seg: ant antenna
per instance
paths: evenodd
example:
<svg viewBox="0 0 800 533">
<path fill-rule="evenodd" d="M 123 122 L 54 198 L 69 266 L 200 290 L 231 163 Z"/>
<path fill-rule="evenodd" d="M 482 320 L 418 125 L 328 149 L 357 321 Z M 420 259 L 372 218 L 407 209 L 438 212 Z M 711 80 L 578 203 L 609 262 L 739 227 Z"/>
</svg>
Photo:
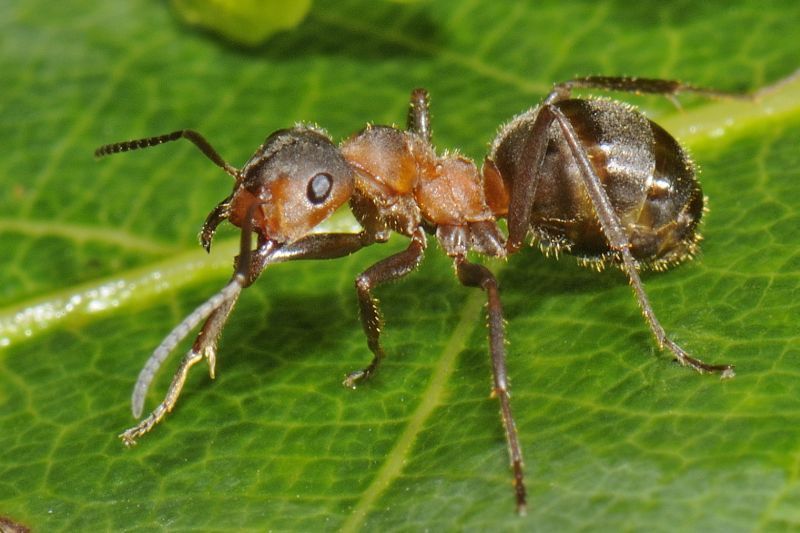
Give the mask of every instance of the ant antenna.
<svg viewBox="0 0 800 533">
<path fill-rule="evenodd" d="M 166 336 L 161 343 L 154 351 L 140 372 L 132 394 L 132 414 L 137 420 L 141 417 L 147 392 L 159 368 L 178 344 L 196 327 L 218 309 L 231 302 L 236 300 L 244 287 L 249 284 L 251 256 L 252 226 L 253 215 L 256 208 L 261 206 L 264 202 L 258 202 L 250 205 L 242 230 L 240 244 L 240 251 L 235 272 L 231 280 L 218 292 L 198 307 L 191 313 Z M 272 241 L 268 241 L 267 246 L 272 249 Z M 189 354 L 195 351 L 195 345 L 190 349 Z"/>
<path fill-rule="evenodd" d="M 239 179 L 239 170 L 234 167 L 225 161 L 202 135 L 194 130 L 185 129 L 158 136 L 127 141 L 104 145 L 96 149 L 94 153 L 95 157 L 101 157 L 112 154 L 147 148 L 184 138 L 188 140 L 198 147 L 204 155 L 227 173 L 236 179 Z"/>
</svg>

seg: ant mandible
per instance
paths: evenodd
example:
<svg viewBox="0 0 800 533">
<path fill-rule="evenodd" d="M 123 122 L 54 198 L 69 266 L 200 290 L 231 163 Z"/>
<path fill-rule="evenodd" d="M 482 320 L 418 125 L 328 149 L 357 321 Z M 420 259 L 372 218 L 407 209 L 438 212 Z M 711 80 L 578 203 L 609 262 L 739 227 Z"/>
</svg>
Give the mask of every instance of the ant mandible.
<svg viewBox="0 0 800 533">
<path fill-rule="evenodd" d="M 704 201 L 693 163 L 674 138 L 631 106 L 608 99 L 571 98 L 572 88 L 585 88 L 659 94 L 672 98 L 681 91 L 721 97 L 726 93 L 667 80 L 594 76 L 558 83 L 541 104 L 517 116 L 500 129 L 480 172 L 473 161 L 455 153 L 437 154 L 431 142 L 429 102 L 425 89 L 412 90 L 406 129 L 370 124 L 337 147 L 323 131 L 308 124 L 272 133 L 241 170 L 229 165 L 199 133 L 189 130 L 102 146 L 95 151 L 96 156 L 150 147 L 184 137 L 236 180 L 232 192 L 209 213 L 200 233 L 201 244 L 209 251 L 216 228 L 224 219 L 241 228 L 240 249 L 229 284 L 186 317 L 156 349 L 140 373 L 132 397 L 133 415 L 140 418 L 147 390 L 159 367 L 176 345 L 204 320 L 203 326 L 175 374 L 164 400 L 142 421 L 119 436 L 130 447 L 174 408 L 190 368 L 205 358 L 214 377 L 218 338 L 243 288 L 250 286 L 268 265 L 293 260 L 328 259 L 346 256 L 372 244 L 386 242 L 392 230 L 412 239 L 407 248 L 372 265 L 355 279 L 361 319 L 373 358 L 369 365 L 346 376 L 343 384 L 351 388 L 374 373 L 385 355 L 380 340 L 382 318 L 372 290 L 387 281 L 399 279 L 418 267 L 427 246 L 427 235 L 434 235 L 451 260 L 462 285 L 486 291 L 494 395 L 498 398 L 513 472 L 517 511 L 524 512 L 526 503 L 522 453 L 510 404 L 506 366 L 504 321 L 497 280 L 487 268 L 466 259 L 469 251 L 502 259 L 518 251 L 530 233 L 544 251 L 574 253 L 582 263 L 596 266 L 617 265 L 626 274 L 648 325 L 661 348 L 666 346 L 680 363 L 701 372 L 719 372 L 724 379 L 735 375 L 731 365 L 709 365 L 691 356 L 668 337 L 650 305 L 637 270 L 644 266 L 661 270 L 694 256 L 699 237 L 695 231 L 702 215 Z M 347 201 L 363 229 L 358 233 L 311 233 L 312 229 Z M 497 225 L 498 218 L 507 218 L 507 238 Z M 252 250 L 252 233 L 256 234 L 257 246 Z"/>
</svg>

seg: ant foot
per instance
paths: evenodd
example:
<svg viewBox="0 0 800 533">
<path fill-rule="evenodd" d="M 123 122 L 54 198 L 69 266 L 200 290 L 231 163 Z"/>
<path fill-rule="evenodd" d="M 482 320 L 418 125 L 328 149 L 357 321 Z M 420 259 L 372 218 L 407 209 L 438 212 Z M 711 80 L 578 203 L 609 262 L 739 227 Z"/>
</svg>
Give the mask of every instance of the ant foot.
<svg viewBox="0 0 800 533">
<path fill-rule="evenodd" d="M 352 372 L 348 374 L 342 383 L 344 387 L 355 389 L 358 382 L 367 378 L 371 375 L 370 369 L 368 368 Z"/>
<path fill-rule="evenodd" d="M 172 408 L 162 403 L 147 417 L 138 424 L 126 430 L 118 436 L 123 442 L 126 447 L 133 447 L 136 443 L 136 439 L 148 433 Z"/>
<path fill-rule="evenodd" d="M 346 376 L 342 384 L 348 388 L 355 389 L 358 382 L 368 379 L 374 374 L 377 369 L 380 362 L 383 357 L 382 354 L 375 357 L 367 367 L 350 373 Z"/>
<path fill-rule="evenodd" d="M 129 429 L 118 435 L 118 437 L 122 440 L 124 445 L 128 448 L 130 448 L 136 445 L 136 439 L 139 435 L 138 431 L 139 427 L 138 426 Z"/>
<path fill-rule="evenodd" d="M 719 373 L 721 380 L 731 379 L 735 377 L 735 373 L 734 366 L 729 364 L 716 365 L 708 364 L 691 356 L 678 345 L 669 339 L 665 339 L 665 343 L 675 356 L 677 361 L 683 366 L 689 366 L 699 373 Z"/>
</svg>

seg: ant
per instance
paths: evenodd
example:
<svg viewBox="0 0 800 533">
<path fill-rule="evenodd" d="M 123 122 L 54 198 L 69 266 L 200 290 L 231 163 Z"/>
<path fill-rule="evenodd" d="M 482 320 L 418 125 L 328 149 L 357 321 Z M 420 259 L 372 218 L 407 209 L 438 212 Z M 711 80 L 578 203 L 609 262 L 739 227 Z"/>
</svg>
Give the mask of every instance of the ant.
<svg viewBox="0 0 800 533">
<path fill-rule="evenodd" d="M 321 128 L 303 124 L 271 134 L 241 170 L 229 165 L 199 133 L 189 130 L 102 146 L 94 152 L 98 156 L 150 147 L 183 138 L 197 146 L 205 156 L 235 179 L 234 190 L 209 213 L 198 238 L 208 252 L 218 224 L 227 220 L 241 229 L 241 244 L 231 280 L 169 333 L 141 370 L 131 398 L 134 417 L 141 417 L 148 387 L 167 356 L 194 328 L 204 322 L 190 350 L 181 361 L 163 401 L 143 421 L 119 435 L 129 447 L 173 410 L 191 367 L 205 359 L 214 378 L 218 338 L 242 290 L 254 283 L 267 266 L 284 261 L 338 258 L 387 240 L 393 231 L 411 239 L 407 248 L 372 265 L 355 279 L 361 322 L 373 357 L 368 366 L 347 375 L 343 385 L 354 388 L 375 373 L 385 355 L 380 340 L 382 317 L 373 291 L 380 285 L 403 277 L 419 267 L 430 235 L 434 235 L 454 265 L 457 278 L 463 285 L 483 289 L 487 298 L 489 342 L 493 375 L 492 395 L 498 398 L 510 457 L 518 513 L 524 513 L 526 502 L 522 452 L 510 404 L 506 365 L 504 321 L 497 280 L 488 268 L 467 259 L 468 251 L 502 259 L 517 252 L 529 236 L 546 252 L 575 254 L 580 262 L 600 269 L 608 264 L 618 266 L 627 276 L 646 322 L 661 348 L 666 347 L 680 363 L 701 373 L 714 372 L 727 379 L 734 376 L 733 365 L 709 365 L 691 356 L 668 337 L 652 309 L 638 273 L 644 266 L 661 270 L 693 257 L 698 247 L 697 227 L 703 212 L 704 200 L 691 159 L 672 136 L 631 106 L 610 99 L 572 98 L 572 89 L 581 88 L 660 94 L 673 99 L 677 93 L 690 92 L 708 96 L 727 96 L 721 92 L 667 80 L 592 76 L 558 83 L 541 104 L 513 118 L 500 129 L 480 170 L 472 160 L 451 151 L 438 156 L 432 144 L 428 92 L 423 89 L 412 90 L 406 129 L 371 124 L 336 146 Z M 347 201 L 362 229 L 359 233 L 310 233 L 313 229 Z M 499 218 L 507 218 L 507 235 L 498 227 Z M 252 250 L 252 233 L 258 242 Z"/>
</svg>

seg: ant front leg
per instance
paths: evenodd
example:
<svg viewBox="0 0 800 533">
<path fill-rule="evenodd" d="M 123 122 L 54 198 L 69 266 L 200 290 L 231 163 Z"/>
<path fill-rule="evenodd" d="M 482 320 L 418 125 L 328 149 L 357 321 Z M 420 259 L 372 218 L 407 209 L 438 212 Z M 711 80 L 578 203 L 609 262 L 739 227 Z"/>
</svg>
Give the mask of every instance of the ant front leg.
<svg viewBox="0 0 800 533">
<path fill-rule="evenodd" d="M 119 435 L 128 447 L 135 444 L 136 439 L 148 432 L 174 408 L 190 369 L 205 358 L 208 362 L 210 377 L 214 379 L 217 344 L 222 331 L 242 289 L 252 285 L 267 265 L 285 261 L 309 259 L 329 259 L 345 256 L 375 242 L 374 238 L 365 232 L 354 234 L 347 233 L 313 234 L 289 245 L 276 249 L 271 241 L 260 242 L 255 254 L 250 253 L 250 227 L 245 227 L 242 232 L 241 250 L 238 258 L 236 271 L 231 281 L 224 289 L 201 306 L 174 329 L 156 350 L 141 372 L 133 393 L 133 413 L 138 418 L 141 414 L 146 392 L 160 365 L 175 346 L 202 320 L 206 320 L 191 349 L 185 356 L 174 376 L 164 400 L 154 409 L 150 415 L 136 426 Z"/>
<path fill-rule="evenodd" d="M 138 438 L 147 433 L 171 411 L 176 404 L 191 368 L 205 358 L 209 361 L 209 371 L 212 378 L 214 377 L 215 356 L 217 340 L 232 309 L 237 300 L 242 288 L 240 281 L 234 278 L 225 288 L 193 313 L 173 331 L 151 357 L 140 374 L 133 394 L 133 411 L 136 418 L 140 415 L 143 407 L 146 391 L 155 376 L 155 372 L 165 357 L 159 356 L 159 352 L 176 332 L 180 330 L 191 330 L 194 326 L 192 317 L 204 314 L 204 307 L 218 305 L 211 312 L 191 348 L 184 357 L 174 375 L 164 400 L 140 423 L 119 435 L 126 446 L 134 446 Z M 180 335 L 185 336 L 189 331 Z M 177 339 L 175 344 L 181 340 Z"/>
<path fill-rule="evenodd" d="M 191 368 L 204 359 L 208 360 L 210 376 L 214 377 L 217 345 L 219 337 L 230 314 L 243 288 L 247 287 L 258 277 L 266 263 L 264 258 L 268 257 L 275 244 L 271 241 L 261 241 L 255 257 L 251 254 L 252 220 L 254 210 L 261 204 L 255 204 L 249 208 L 241 234 L 240 251 L 235 272 L 228 284 L 184 319 L 162 342 L 156 349 L 140 373 L 135 386 L 132 399 L 132 412 L 137 419 L 141 414 L 147 390 L 159 367 L 171 352 L 200 322 L 206 320 L 192 347 L 182 360 L 174 376 L 164 400 L 140 423 L 118 435 L 128 447 L 134 445 L 137 439 L 148 432 L 170 412 L 176 404 Z"/>
<path fill-rule="evenodd" d="M 356 382 L 370 377 L 376 370 L 385 354 L 380 343 L 380 333 L 382 325 L 382 319 L 377 300 L 372 294 L 372 290 L 383 283 L 401 278 L 416 269 L 422 260 L 427 244 L 425 233 L 422 228 L 417 228 L 411 236 L 411 242 L 407 249 L 380 261 L 369 268 L 358 276 L 355 283 L 359 301 L 361 322 L 368 341 L 368 345 L 373 355 L 371 363 L 363 369 L 355 371 L 346 376 L 343 385 L 350 388 L 355 388 Z"/>
<path fill-rule="evenodd" d="M 523 459 L 517 431 L 510 404 L 510 397 L 506 366 L 504 321 L 497 280 L 485 266 L 468 262 L 465 257 L 459 256 L 455 261 L 458 278 L 463 285 L 470 287 L 478 287 L 487 292 L 489 339 L 493 376 L 493 395 L 500 400 L 501 415 L 505 431 L 511 465 L 513 471 L 517 510 L 518 514 L 524 514 L 526 505 L 526 492 L 523 476 Z"/>
<path fill-rule="evenodd" d="M 675 96 L 681 93 L 689 93 L 714 98 L 727 98 L 752 99 L 750 95 L 734 93 L 708 88 L 695 86 L 674 80 L 670 80 L 621 76 L 587 76 L 573 79 L 556 84 L 551 92 L 544 101 L 546 105 L 570 98 L 572 89 L 578 88 L 625 92 L 663 95 L 677 107 L 681 107 Z"/>
<path fill-rule="evenodd" d="M 627 276 L 647 322 L 657 341 L 660 348 L 667 347 L 682 365 L 691 367 L 698 372 L 719 372 L 723 379 L 733 377 L 735 373 L 732 365 L 711 365 L 691 356 L 677 344 L 669 338 L 658 320 L 646 294 L 638 272 L 638 265 L 630 250 L 631 244 L 604 188 L 600 179 L 594 169 L 587 153 L 569 120 L 557 106 L 545 105 L 537 121 L 544 121 L 549 125 L 555 119 L 578 165 L 583 182 L 603 232 L 612 250 L 619 254 L 622 261 L 620 266 Z"/>
</svg>

